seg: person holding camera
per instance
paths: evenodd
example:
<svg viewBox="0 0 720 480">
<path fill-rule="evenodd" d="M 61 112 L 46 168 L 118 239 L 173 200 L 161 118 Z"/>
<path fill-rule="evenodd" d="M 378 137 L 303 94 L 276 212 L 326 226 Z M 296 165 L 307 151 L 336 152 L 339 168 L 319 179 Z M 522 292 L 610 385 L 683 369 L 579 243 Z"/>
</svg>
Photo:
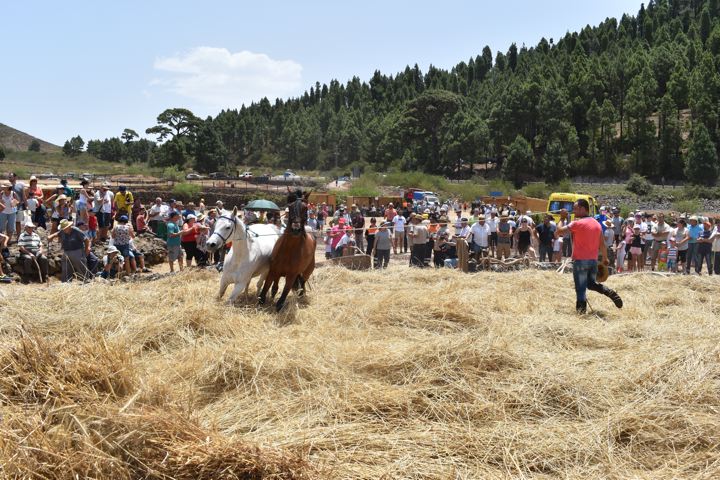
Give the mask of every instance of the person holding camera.
<svg viewBox="0 0 720 480">
<path fill-rule="evenodd" d="M 116 278 L 119 272 L 123 271 L 124 267 L 124 258 L 115 246 L 109 246 L 105 256 L 103 258 L 103 269 L 100 274 L 101 278 L 108 279 Z"/>
</svg>

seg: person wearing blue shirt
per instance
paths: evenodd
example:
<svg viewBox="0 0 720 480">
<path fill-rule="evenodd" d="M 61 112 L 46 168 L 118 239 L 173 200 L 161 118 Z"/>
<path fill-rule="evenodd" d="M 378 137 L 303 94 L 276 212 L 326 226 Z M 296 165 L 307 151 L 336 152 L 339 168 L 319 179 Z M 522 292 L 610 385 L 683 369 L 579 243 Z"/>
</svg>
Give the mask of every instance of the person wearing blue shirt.
<svg viewBox="0 0 720 480">
<path fill-rule="evenodd" d="M 600 224 L 601 225 L 603 234 L 604 234 L 605 230 L 608 228 L 605 223 L 607 219 L 606 210 L 606 206 L 605 208 L 604 206 L 600 208 L 600 213 L 594 217 Z"/>
<path fill-rule="evenodd" d="M 690 224 L 687 229 L 688 231 L 688 247 L 686 257 L 687 259 L 685 263 L 685 273 L 689 275 L 692 262 L 697 263 L 696 255 L 697 247 L 697 241 L 703 231 L 703 227 L 699 223 L 698 216 L 693 216 L 689 218 Z"/>
</svg>

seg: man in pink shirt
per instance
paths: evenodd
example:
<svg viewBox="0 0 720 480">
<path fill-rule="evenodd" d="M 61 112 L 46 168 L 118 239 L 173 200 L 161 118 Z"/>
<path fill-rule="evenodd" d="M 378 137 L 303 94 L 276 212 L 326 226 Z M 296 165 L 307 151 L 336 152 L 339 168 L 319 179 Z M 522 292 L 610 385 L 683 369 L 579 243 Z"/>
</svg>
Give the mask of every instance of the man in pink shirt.
<svg viewBox="0 0 720 480">
<path fill-rule="evenodd" d="M 555 234 L 556 238 L 568 232 L 572 235 L 573 250 L 572 254 L 573 262 L 573 275 L 576 293 L 576 309 L 579 314 L 586 314 L 587 304 L 586 289 L 593 290 L 610 298 L 617 308 L 622 308 L 623 304 L 622 300 L 616 292 L 597 282 L 596 278 L 598 270 L 598 253 L 604 265 L 608 265 L 607 249 L 604 240 L 601 226 L 593 217 L 589 216 L 589 205 L 586 199 L 578 199 L 573 206 L 574 221 L 557 229 Z"/>
</svg>

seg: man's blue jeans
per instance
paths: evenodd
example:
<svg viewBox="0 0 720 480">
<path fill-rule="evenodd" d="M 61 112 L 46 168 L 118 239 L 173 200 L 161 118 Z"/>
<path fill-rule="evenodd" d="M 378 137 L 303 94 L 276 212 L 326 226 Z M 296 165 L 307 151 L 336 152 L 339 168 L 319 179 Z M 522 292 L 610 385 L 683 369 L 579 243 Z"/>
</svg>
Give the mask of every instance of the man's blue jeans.
<svg viewBox="0 0 720 480">
<path fill-rule="evenodd" d="M 573 275 L 575 286 L 577 301 L 586 301 L 587 297 L 586 293 L 588 289 L 595 291 L 602 292 L 602 288 L 596 281 L 598 265 L 597 260 L 573 260 Z"/>
<path fill-rule="evenodd" d="M 684 267 L 685 269 L 685 273 L 688 274 L 690 273 L 691 263 L 695 263 L 697 267 L 698 260 L 696 257 L 697 243 L 688 243 L 688 247 L 686 255 L 686 259 Z"/>
</svg>

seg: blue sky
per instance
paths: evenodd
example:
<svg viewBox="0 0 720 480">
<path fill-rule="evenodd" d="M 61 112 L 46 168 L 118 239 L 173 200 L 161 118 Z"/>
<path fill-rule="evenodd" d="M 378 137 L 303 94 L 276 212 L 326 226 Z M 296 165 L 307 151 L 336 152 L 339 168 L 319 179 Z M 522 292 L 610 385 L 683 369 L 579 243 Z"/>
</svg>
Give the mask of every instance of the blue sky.
<svg viewBox="0 0 720 480">
<path fill-rule="evenodd" d="M 534 45 L 543 37 L 557 39 L 566 33 L 627 13 L 636 14 L 641 2 L 633 0 L 479 1 L 386 1 L 342 2 L 320 1 L 290 2 L 267 0 L 262 2 L 230 1 L 71 1 L 31 1 L 3 2 L 0 41 L 4 69 L 0 74 L 0 122 L 57 144 L 79 133 L 85 139 L 119 136 L 124 128 L 132 128 L 143 135 L 164 108 L 185 106 L 200 116 L 215 115 L 223 108 L 234 108 L 266 96 L 270 98 L 296 96 L 318 81 L 326 84 L 334 77 L 344 82 L 355 75 L 367 81 L 376 69 L 391 75 L 416 62 L 425 71 L 429 63 L 445 69 L 480 53 L 484 45 L 505 52 L 511 43 Z"/>
</svg>

